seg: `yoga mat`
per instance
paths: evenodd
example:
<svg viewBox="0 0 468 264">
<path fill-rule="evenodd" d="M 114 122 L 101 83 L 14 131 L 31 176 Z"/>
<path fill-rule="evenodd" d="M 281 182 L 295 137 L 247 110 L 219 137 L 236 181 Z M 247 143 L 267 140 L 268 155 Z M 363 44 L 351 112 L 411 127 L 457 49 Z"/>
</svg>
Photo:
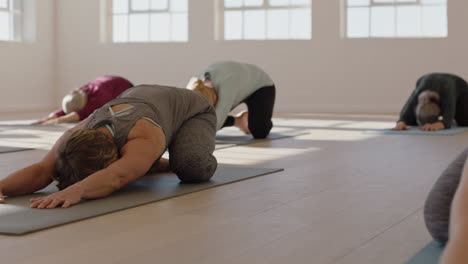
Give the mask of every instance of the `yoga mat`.
<svg viewBox="0 0 468 264">
<path fill-rule="evenodd" d="M 288 138 L 301 135 L 308 134 L 308 133 L 302 130 L 282 131 L 273 131 L 269 134 L 267 138 L 263 139 L 254 139 L 251 135 L 247 135 L 238 130 L 234 130 L 230 129 L 231 130 L 224 131 L 222 130 L 217 133 L 216 138 L 216 144 L 215 149 L 220 149 L 232 147 L 239 145 L 243 145 L 248 144 L 260 142 L 281 139 Z"/>
<path fill-rule="evenodd" d="M 405 264 L 437 264 L 440 257 L 442 253 L 443 249 L 439 244 L 433 241 L 423 248 Z"/>
<path fill-rule="evenodd" d="M 212 179 L 209 182 L 197 184 L 182 184 L 176 176 L 171 173 L 147 175 L 128 185 L 108 197 L 94 200 L 85 201 L 66 209 L 62 208 L 52 209 L 33 209 L 29 208 L 29 199 L 47 194 L 57 190 L 54 183 L 38 193 L 26 196 L 7 198 L 5 204 L 0 204 L 0 234 L 13 235 L 20 235 L 81 220 L 114 212 L 158 201 L 207 189 L 280 171 L 284 169 L 251 168 L 219 167 Z"/>
<path fill-rule="evenodd" d="M 364 132 L 367 134 L 391 134 L 412 135 L 453 135 L 461 133 L 468 131 L 468 127 L 453 127 L 449 129 L 445 129 L 436 131 L 423 131 L 419 129 L 416 127 L 410 127 L 410 130 L 395 131 L 390 129 L 376 130 L 368 130 Z"/>
<path fill-rule="evenodd" d="M 17 152 L 19 151 L 32 150 L 32 148 L 28 148 L 12 147 L 8 147 L 0 146 L 0 154 L 3 153 Z"/>
</svg>

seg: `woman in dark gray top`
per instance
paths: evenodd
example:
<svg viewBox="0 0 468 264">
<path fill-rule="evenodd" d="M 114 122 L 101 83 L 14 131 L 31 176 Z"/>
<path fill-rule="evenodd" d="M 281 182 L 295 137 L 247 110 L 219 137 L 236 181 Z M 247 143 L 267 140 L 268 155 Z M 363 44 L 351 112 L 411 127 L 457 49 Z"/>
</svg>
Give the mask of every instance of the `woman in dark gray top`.
<svg viewBox="0 0 468 264">
<path fill-rule="evenodd" d="M 77 203 L 82 199 L 91 199 L 104 197 L 151 171 L 166 171 L 171 170 L 184 182 L 196 183 L 210 180 L 216 169 L 218 163 L 212 154 L 214 150 L 216 126 L 216 116 L 213 108 L 203 96 L 191 90 L 153 85 L 143 85 L 129 89 L 118 98 L 109 102 L 75 127 L 66 132 L 55 144 L 42 161 L 11 174 L 0 182 L 0 203 L 4 202 L 3 195 L 10 196 L 28 194 L 41 189 L 50 184 L 54 179 L 58 181 L 59 191 L 51 195 L 31 200 L 31 208 L 54 208 L 58 206 L 67 207 Z M 167 148 L 169 152 L 169 161 L 160 157 Z"/>
<path fill-rule="evenodd" d="M 413 126 L 419 125 L 422 130 L 433 131 L 452 127 L 451 126 L 454 119 L 459 126 L 468 126 L 468 85 L 466 81 L 456 75 L 438 73 L 426 74 L 418 80 L 416 88 L 401 111 L 400 118 L 393 130 L 406 130 L 408 125 Z"/>
</svg>

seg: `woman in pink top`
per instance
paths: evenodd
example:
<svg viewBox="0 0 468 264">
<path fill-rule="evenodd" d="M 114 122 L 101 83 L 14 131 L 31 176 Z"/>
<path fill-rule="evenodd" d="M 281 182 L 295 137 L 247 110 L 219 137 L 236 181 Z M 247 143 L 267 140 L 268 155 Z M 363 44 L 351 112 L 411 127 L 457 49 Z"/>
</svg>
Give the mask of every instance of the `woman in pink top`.
<svg viewBox="0 0 468 264">
<path fill-rule="evenodd" d="M 101 107 L 106 103 L 115 98 L 129 88 L 133 87 L 132 83 L 124 78 L 115 76 L 102 76 L 89 83 L 73 91 L 64 97 L 62 101 L 62 108 L 53 112 L 46 117 L 36 122 L 35 124 L 54 124 L 72 122 L 77 122 L 86 118 L 97 109 Z"/>
</svg>

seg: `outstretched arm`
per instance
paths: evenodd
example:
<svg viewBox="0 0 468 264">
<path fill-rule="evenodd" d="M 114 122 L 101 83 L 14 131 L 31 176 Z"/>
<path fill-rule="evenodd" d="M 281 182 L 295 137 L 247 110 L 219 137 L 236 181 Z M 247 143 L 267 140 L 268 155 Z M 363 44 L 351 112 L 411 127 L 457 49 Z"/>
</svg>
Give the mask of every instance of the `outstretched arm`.
<svg viewBox="0 0 468 264">
<path fill-rule="evenodd" d="M 54 208 L 58 206 L 67 207 L 80 202 L 81 199 L 92 199 L 104 197 L 109 195 L 115 191 L 144 175 L 150 169 L 154 162 L 165 150 L 165 139 L 163 135 L 158 140 L 147 138 L 136 138 L 128 141 L 126 145 L 121 150 L 122 157 L 104 169 L 99 171 L 61 191 L 44 197 L 41 197 L 31 200 L 31 207 L 36 208 Z M 161 129 L 161 136 L 163 134 Z"/>
<path fill-rule="evenodd" d="M 466 250 L 468 247 L 468 211 L 465 209 L 468 208 L 468 165 L 465 161 L 465 165 L 460 183 L 452 203 L 450 220 L 449 241 L 441 259 L 441 264 L 457 264 L 468 263 L 468 251 Z"/>
<path fill-rule="evenodd" d="M 3 195 L 10 196 L 29 194 L 39 190 L 45 187 L 52 182 L 52 177 L 55 167 L 55 154 L 56 150 L 60 144 L 67 135 L 84 126 L 84 120 L 83 122 L 64 133 L 56 142 L 50 151 L 45 156 L 42 160 L 29 166 L 15 172 L 11 174 L 4 179 L 0 181 L 0 203 L 4 203 Z"/>
<path fill-rule="evenodd" d="M 80 116 L 76 113 L 78 112 L 72 112 L 68 114 L 66 114 L 66 115 L 51 119 L 41 123 L 42 124 L 46 125 L 50 125 L 62 123 L 70 123 L 77 122 L 80 120 Z"/>
<path fill-rule="evenodd" d="M 38 120 L 32 123 L 33 124 L 42 124 L 48 121 L 56 119 L 60 116 L 55 113 L 57 112 L 53 112 L 48 115 L 48 116 Z"/>
<path fill-rule="evenodd" d="M 34 124 L 38 124 L 49 125 L 63 123 L 70 123 L 77 122 L 81 119 L 77 112 L 71 112 L 71 113 L 61 116 L 56 115 L 55 113 L 51 113 L 48 117 L 44 118 L 33 123 Z"/>
</svg>

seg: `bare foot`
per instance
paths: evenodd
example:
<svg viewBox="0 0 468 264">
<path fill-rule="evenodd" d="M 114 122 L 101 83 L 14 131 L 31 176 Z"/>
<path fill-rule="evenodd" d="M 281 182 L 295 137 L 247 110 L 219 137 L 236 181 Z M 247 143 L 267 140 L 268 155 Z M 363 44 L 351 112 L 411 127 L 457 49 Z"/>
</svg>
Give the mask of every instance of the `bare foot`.
<svg viewBox="0 0 468 264">
<path fill-rule="evenodd" d="M 251 134 L 251 133 L 248 127 L 248 112 L 246 111 L 242 113 L 239 116 L 235 117 L 235 126 L 237 127 L 246 134 Z"/>
</svg>

